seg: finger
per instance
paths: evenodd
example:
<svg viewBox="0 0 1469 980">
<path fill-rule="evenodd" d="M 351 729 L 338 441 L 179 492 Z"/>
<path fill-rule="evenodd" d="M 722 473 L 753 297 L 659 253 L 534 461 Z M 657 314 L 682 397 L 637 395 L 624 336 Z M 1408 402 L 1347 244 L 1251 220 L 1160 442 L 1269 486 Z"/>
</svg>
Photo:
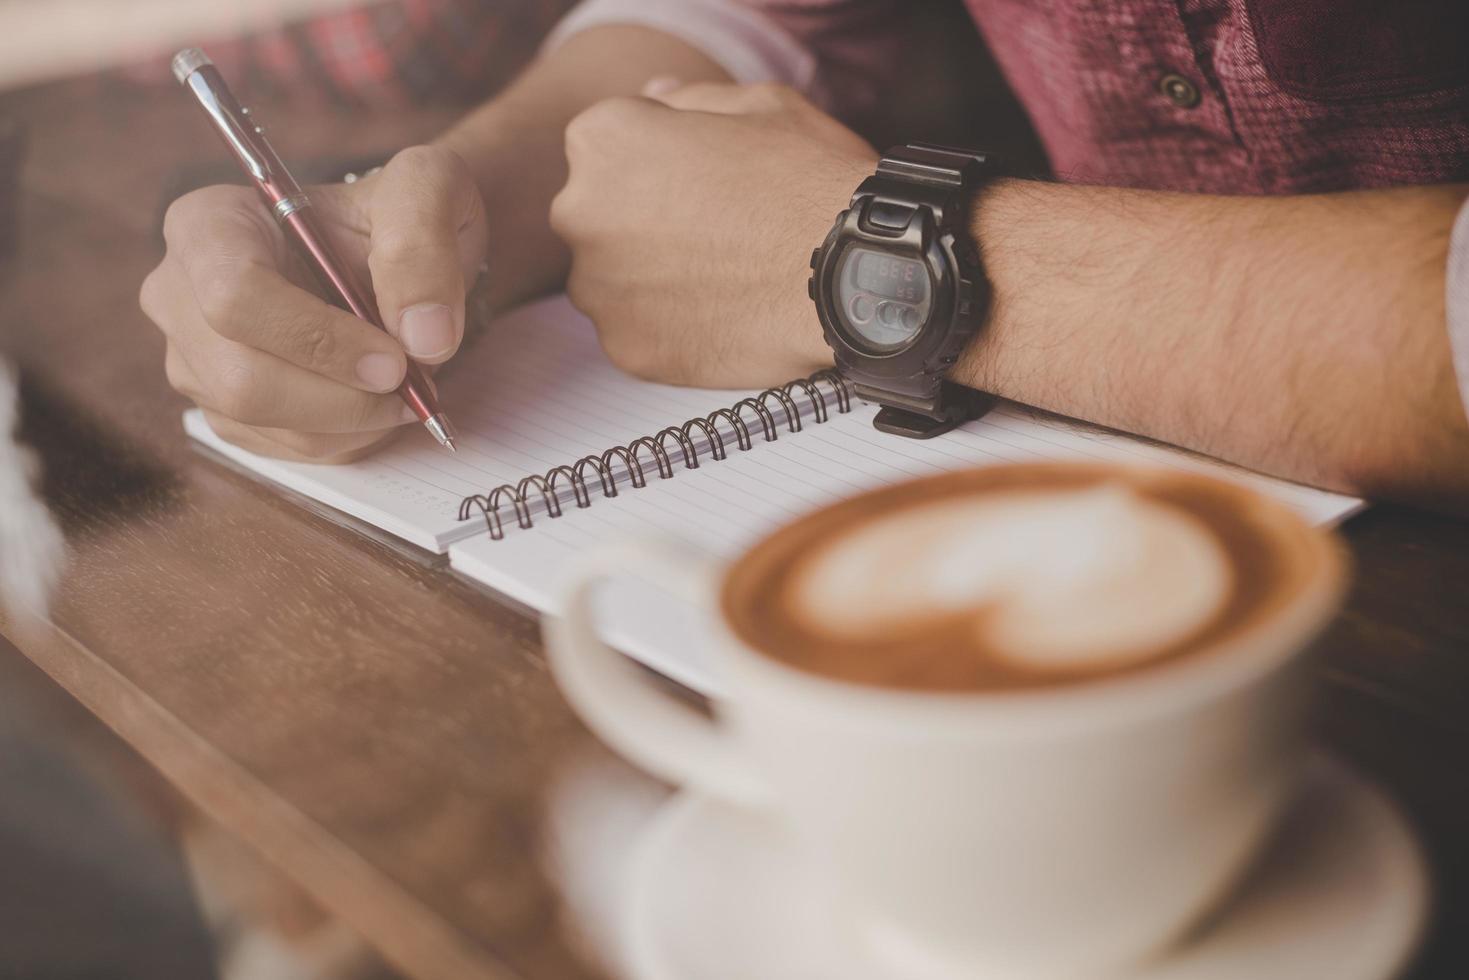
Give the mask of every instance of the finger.
<svg viewBox="0 0 1469 980">
<path fill-rule="evenodd" d="M 168 382 L 173 389 L 198 404 L 196 394 L 202 391 L 202 387 L 199 383 L 192 369 L 176 344 L 170 343 L 165 352 L 165 375 Z"/>
<path fill-rule="evenodd" d="M 379 329 L 288 282 L 278 270 L 278 257 L 270 236 L 261 230 L 254 210 L 231 206 L 229 199 L 217 198 L 221 206 L 213 208 L 190 205 L 188 196 L 169 209 L 172 219 L 170 255 L 175 255 L 201 318 L 214 332 L 237 343 L 262 350 L 316 374 L 372 392 L 391 392 L 402 382 L 407 360 L 398 344 Z M 154 317 L 167 332 L 172 328 L 163 321 L 189 317 L 177 304 L 182 290 L 177 283 L 160 287 L 155 293 L 172 294 L 173 312 Z M 164 305 L 169 298 L 153 297 L 154 305 Z"/>
<path fill-rule="evenodd" d="M 266 353 L 222 338 L 207 336 L 181 339 L 177 346 L 188 371 L 176 370 L 169 376 L 180 390 L 202 407 L 248 425 L 325 433 L 346 433 L 385 429 L 412 421 L 415 417 L 398 395 L 370 393 L 334 381 Z"/>
<path fill-rule="evenodd" d="M 648 93 L 650 97 L 672 108 L 687 111 L 699 111 L 722 114 L 746 114 L 779 110 L 800 96 L 787 86 L 771 83 L 740 84 L 701 82 L 673 88 L 660 94 Z"/>
<path fill-rule="evenodd" d="M 388 430 L 343 434 L 315 433 L 253 427 L 205 409 L 203 414 L 214 432 L 226 441 L 256 454 L 292 461 L 325 464 L 339 464 L 351 462 L 368 455 L 394 434 L 396 430 Z"/>
<path fill-rule="evenodd" d="M 566 183 L 552 201 L 549 214 L 552 229 L 572 245 L 593 226 L 619 214 L 615 204 L 626 189 L 628 180 L 648 179 L 648 168 L 640 166 L 647 146 L 656 140 L 659 123 L 678 119 L 678 114 L 656 100 L 627 96 L 602 99 L 575 116 L 564 128 L 564 148 L 569 169 Z"/>
<path fill-rule="evenodd" d="M 369 393 L 338 384 L 261 351 L 230 341 L 210 329 L 191 302 L 176 300 L 181 291 L 168 285 L 169 278 L 183 278 L 175 265 L 165 263 L 148 276 L 142 294 L 143 305 L 154 319 L 167 324 L 164 332 L 169 340 L 164 364 L 170 385 L 197 403 L 247 421 L 315 431 L 347 431 L 385 427 L 416 419 L 396 394 Z M 424 374 L 431 391 L 437 393 L 432 378 Z"/>
<path fill-rule="evenodd" d="M 683 82 L 678 77 L 667 75 L 660 75 L 649 79 L 644 85 L 641 91 L 641 95 L 646 98 L 658 99 L 674 91 L 682 86 Z"/>
<path fill-rule="evenodd" d="M 164 216 L 163 235 L 171 255 L 190 255 L 203 262 L 226 266 L 242 261 L 271 266 L 280 266 L 288 256 L 284 235 L 262 208 L 256 195 L 249 188 L 225 185 L 202 188 L 179 197 L 170 204 Z"/>
<path fill-rule="evenodd" d="M 248 264 L 204 282 L 193 280 L 200 310 L 212 330 L 222 337 L 269 354 L 307 371 L 365 391 L 380 393 L 394 391 L 403 381 L 407 360 L 400 345 L 383 331 L 348 312 L 339 309 L 286 281 L 275 270 Z"/>
<path fill-rule="evenodd" d="M 369 205 L 371 240 L 368 262 L 383 321 L 415 360 L 438 364 L 453 355 L 463 337 L 466 279 L 482 258 L 484 249 L 484 217 L 481 199 L 466 165 L 455 153 L 439 147 L 414 147 L 397 154 L 377 177 Z"/>
</svg>

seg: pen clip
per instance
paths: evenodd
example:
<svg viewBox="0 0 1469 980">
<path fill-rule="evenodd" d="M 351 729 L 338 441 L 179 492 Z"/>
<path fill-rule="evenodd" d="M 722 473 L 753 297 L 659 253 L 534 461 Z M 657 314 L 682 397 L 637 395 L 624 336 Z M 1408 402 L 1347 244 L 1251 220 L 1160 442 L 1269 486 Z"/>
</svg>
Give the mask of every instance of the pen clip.
<svg viewBox="0 0 1469 980">
<path fill-rule="evenodd" d="M 195 47 L 179 51 L 172 60 L 172 70 L 177 80 L 192 92 L 223 138 L 252 178 L 263 188 L 269 187 L 280 198 L 301 196 L 301 190 L 265 137 L 262 127 L 251 118 L 248 110 L 239 104 L 206 54 Z"/>
</svg>

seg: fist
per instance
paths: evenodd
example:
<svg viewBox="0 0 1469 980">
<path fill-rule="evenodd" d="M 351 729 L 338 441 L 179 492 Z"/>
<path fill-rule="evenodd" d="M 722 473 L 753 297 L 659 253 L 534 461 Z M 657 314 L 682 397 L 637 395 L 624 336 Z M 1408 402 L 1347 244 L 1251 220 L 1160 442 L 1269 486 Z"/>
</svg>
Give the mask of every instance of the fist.
<svg viewBox="0 0 1469 980">
<path fill-rule="evenodd" d="M 181 197 L 168 210 L 164 224 L 166 255 L 141 285 L 140 306 L 167 338 L 165 371 L 172 386 L 201 406 L 218 435 L 255 452 L 291 459 L 334 463 L 356 458 L 414 417 L 396 393 L 410 357 L 427 366 L 442 363 L 455 353 L 463 335 L 466 285 L 485 255 L 485 218 L 480 196 L 462 159 L 446 149 L 424 146 L 401 151 L 378 173 L 354 183 L 315 188 L 309 194 L 317 217 L 344 262 L 355 264 L 374 290 L 387 333 L 324 301 L 312 271 L 297 255 L 252 189 L 219 185 Z"/>
<path fill-rule="evenodd" d="M 619 98 L 602 101 L 574 119 L 565 132 L 570 178 L 551 206 L 552 227 L 569 245 L 572 261 L 567 291 L 573 303 L 594 320 L 607 356 L 622 369 L 646 379 L 702 386 L 755 387 L 774 384 L 831 364 L 808 289 L 809 257 L 877 158 L 871 146 L 788 87 L 700 84 L 670 90 L 656 98 Z"/>
</svg>

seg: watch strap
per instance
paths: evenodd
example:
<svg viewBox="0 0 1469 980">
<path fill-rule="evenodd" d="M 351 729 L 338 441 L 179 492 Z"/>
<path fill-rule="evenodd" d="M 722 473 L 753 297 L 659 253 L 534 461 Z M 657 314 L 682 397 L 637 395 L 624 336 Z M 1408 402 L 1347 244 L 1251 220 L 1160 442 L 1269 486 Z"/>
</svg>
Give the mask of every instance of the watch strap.
<svg viewBox="0 0 1469 980">
<path fill-rule="evenodd" d="M 948 225 L 966 211 L 967 195 L 994 176 L 1000 164 L 996 154 L 912 142 L 889 149 L 880 160 L 873 176 L 864 181 L 853 196 L 852 206 L 865 206 L 868 220 L 881 225 L 904 228 L 916 208 L 928 207 L 939 225 Z M 993 401 L 991 397 L 946 380 L 941 374 L 920 374 L 905 378 L 876 378 L 850 366 L 844 368 L 860 397 L 883 406 L 874 424 L 880 430 L 926 439 L 984 413 Z"/>
<path fill-rule="evenodd" d="M 891 148 L 880 160 L 875 171 L 877 176 L 893 178 L 913 183 L 930 184 L 944 188 L 957 189 L 977 182 L 996 165 L 996 156 L 990 153 L 957 149 L 932 144 L 912 143 Z"/>
<path fill-rule="evenodd" d="M 923 389 L 911 394 L 900 391 L 890 384 L 878 389 L 863 383 L 859 376 L 849 373 L 848 378 L 859 398 L 882 405 L 874 421 L 874 427 L 882 431 L 919 439 L 931 438 L 985 413 L 995 401 L 994 397 L 940 378 L 933 378 L 931 390 Z"/>
</svg>

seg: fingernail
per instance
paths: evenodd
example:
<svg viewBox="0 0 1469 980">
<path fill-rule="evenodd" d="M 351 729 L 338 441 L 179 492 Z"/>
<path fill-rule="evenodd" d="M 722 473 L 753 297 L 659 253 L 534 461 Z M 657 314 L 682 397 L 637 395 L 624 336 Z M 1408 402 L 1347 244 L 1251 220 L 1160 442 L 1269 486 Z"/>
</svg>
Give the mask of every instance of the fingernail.
<svg viewBox="0 0 1469 980">
<path fill-rule="evenodd" d="M 448 307 L 440 304 L 421 304 L 409 308 L 401 314 L 399 325 L 400 340 L 408 353 L 416 358 L 432 358 L 444 355 L 452 349 L 456 339 L 452 313 Z"/>
<path fill-rule="evenodd" d="M 356 371 L 360 380 L 372 390 L 383 392 L 391 391 L 400 385 L 404 372 L 400 361 L 394 356 L 384 353 L 370 353 L 365 355 L 357 362 Z"/>
<path fill-rule="evenodd" d="M 656 98 L 666 94 L 680 87 L 681 83 L 678 78 L 671 76 L 655 76 L 647 81 L 643 87 L 642 95 L 649 98 Z"/>
</svg>

